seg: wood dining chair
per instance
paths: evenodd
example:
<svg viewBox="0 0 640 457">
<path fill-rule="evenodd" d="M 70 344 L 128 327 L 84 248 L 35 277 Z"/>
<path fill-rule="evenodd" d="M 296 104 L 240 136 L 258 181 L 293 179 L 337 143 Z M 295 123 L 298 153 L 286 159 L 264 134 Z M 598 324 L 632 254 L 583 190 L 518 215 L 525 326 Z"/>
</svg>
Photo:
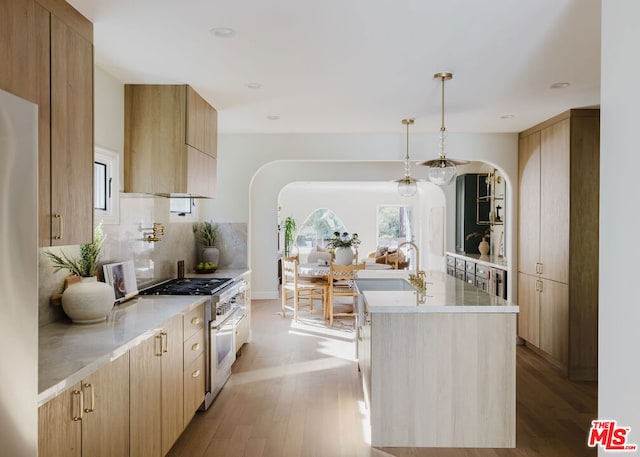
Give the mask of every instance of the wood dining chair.
<svg viewBox="0 0 640 457">
<path fill-rule="evenodd" d="M 334 301 L 335 297 L 345 296 L 350 297 L 355 301 L 357 295 L 357 291 L 355 287 L 354 281 L 357 277 L 357 271 L 365 268 L 365 262 L 349 265 L 338 265 L 333 262 L 330 266 L 328 280 L 329 288 L 328 315 L 330 326 L 333 326 L 334 317 L 343 316 L 354 316 L 353 307 L 351 312 L 346 312 L 334 313 Z"/>
<path fill-rule="evenodd" d="M 305 279 L 299 277 L 298 270 L 298 257 L 286 257 L 282 259 L 282 315 L 286 318 L 286 309 L 292 310 L 296 321 L 298 320 L 298 314 L 300 306 L 308 306 L 310 312 L 317 312 L 322 311 L 326 318 L 329 289 L 329 283 L 321 278 Z M 322 310 L 317 310 L 313 308 L 314 300 L 321 300 L 322 306 Z M 288 304 L 289 300 L 292 301 L 291 305 Z"/>
</svg>

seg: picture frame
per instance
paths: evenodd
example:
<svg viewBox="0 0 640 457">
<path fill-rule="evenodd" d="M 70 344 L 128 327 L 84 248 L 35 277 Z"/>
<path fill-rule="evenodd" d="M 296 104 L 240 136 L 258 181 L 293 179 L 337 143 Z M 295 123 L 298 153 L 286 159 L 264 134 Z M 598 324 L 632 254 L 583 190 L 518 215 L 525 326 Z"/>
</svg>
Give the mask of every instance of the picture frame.
<svg viewBox="0 0 640 457">
<path fill-rule="evenodd" d="M 133 261 L 129 260 L 127 261 L 108 264 L 103 265 L 104 281 L 114 289 L 115 299 L 116 304 L 125 301 L 138 295 L 138 291 Z"/>
</svg>

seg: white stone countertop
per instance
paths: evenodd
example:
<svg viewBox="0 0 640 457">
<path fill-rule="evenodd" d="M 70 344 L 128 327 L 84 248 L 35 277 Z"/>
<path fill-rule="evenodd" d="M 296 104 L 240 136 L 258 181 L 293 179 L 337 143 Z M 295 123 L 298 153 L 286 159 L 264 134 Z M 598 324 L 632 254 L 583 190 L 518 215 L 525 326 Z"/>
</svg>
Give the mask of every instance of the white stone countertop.
<svg viewBox="0 0 640 457">
<path fill-rule="evenodd" d="M 372 313 L 409 313 L 426 312 L 449 313 L 515 313 L 519 312 L 519 307 L 499 297 L 487 293 L 440 271 L 426 271 L 426 277 L 427 285 L 424 303 L 420 303 L 418 295 L 415 291 L 399 290 L 366 290 L 366 286 L 359 287 L 364 297 L 366 310 Z M 391 276 L 380 274 L 379 278 L 388 278 Z M 406 279 L 409 272 L 405 272 Z M 375 276 L 366 276 L 371 279 Z"/>
<path fill-rule="evenodd" d="M 207 296 L 153 296 L 149 295 L 132 299 L 114 307 L 108 316 L 106 322 L 84 325 L 63 321 L 57 322 L 41 327 L 39 333 L 39 385 L 38 407 L 108 363 L 136 346 L 162 328 L 164 323 L 177 314 L 193 309 L 206 300 Z"/>
</svg>

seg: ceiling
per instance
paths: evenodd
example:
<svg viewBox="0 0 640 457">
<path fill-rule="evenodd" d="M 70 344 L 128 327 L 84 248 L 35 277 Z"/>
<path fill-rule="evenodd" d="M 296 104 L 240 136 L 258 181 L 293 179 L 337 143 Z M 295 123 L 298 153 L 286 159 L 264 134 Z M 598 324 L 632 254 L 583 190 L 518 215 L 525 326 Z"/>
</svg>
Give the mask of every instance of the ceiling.
<svg viewBox="0 0 640 457">
<path fill-rule="evenodd" d="M 124 83 L 184 83 L 192 85 L 219 113 L 218 125 L 220 133 L 405 132 L 401 119 L 411 117 L 417 119 L 411 132 L 435 132 L 440 128 L 441 82 L 432 75 L 443 70 L 455 73 L 453 79 L 446 83 L 445 119 L 448 132 L 517 132 L 568 109 L 600 104 L 600 0 L 323 0 L 68 0 L 94 23 L 95 63 Z M 215 27 L 228 27 L 236 31 L 234 37 L 220 38 L 210 32 Z M 551 83 L 571 82 L 566 89 L 551 89 Z M 259 88 L 248 88 L 249 82 L 263 85 Z"/>
</svg>

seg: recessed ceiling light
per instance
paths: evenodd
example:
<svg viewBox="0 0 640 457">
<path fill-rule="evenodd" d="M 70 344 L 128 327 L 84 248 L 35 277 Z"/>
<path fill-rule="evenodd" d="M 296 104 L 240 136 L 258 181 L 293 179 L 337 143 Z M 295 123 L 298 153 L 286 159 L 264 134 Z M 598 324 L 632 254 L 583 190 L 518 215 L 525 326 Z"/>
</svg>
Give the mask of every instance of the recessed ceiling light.
<svg viewBox="0 0 640 457">
<path fill-rule="evenodd" d="M 551 84 L 550 88 L 555 89 L 562 89 L 567 87 L 570 86 L 571 83 L 567 82 L 557 82 L 552 84 Z"/>
<path fill-rule="evenodd" d="M 501 119 L 512 119 L 516 116 L 512 114 L 508 114 L 500 116 Z"/>
<path fill-rule="evenodd" d="M 267 116 L 267 119 L 272 120 L 276 120 L 280 119 L 280 116 L 274 115 L 271 115 Z"/>
<path fill-rule="evenodd" d="M 210 33 L 217 37 L 224 38 L 229 38 L 234 36 L 236 32 L 234 31 L 236 30 L 226 27 L 217 27 L 212 29 L 211 28 Z"/>
<path fill-rule="evenodd" d="M 251 83 L 249 83 L 245 84 L 246 87 L 252 89 L 258 89 L 262 87 L 263 87 L 263 85 L 259 83 L 253 82 Z"/>
</svg>

